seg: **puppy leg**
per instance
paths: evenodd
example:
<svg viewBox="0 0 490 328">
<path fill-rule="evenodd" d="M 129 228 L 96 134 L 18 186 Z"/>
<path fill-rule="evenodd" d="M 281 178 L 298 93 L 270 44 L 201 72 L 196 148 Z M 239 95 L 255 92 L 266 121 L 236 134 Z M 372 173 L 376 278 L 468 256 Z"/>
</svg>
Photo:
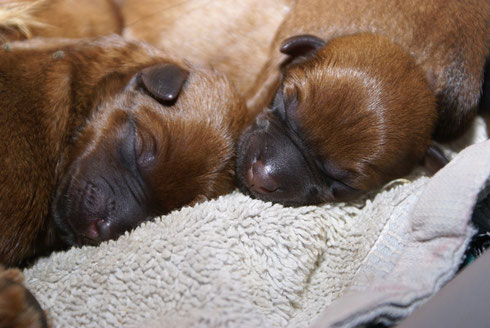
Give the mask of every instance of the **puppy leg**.
<svg viewBox="0 0 490 328">
<path fill-rule="evenodd" d="M 21 328 L 25 327 L 34 328 L 48 328 L 48 322 L 45 314 L 37 301 L 34 297 L 23 285 L 23 274 L 17 269 L 4 269 L 0 267 L 0 327 L 12 327 Z"/>
</svg>

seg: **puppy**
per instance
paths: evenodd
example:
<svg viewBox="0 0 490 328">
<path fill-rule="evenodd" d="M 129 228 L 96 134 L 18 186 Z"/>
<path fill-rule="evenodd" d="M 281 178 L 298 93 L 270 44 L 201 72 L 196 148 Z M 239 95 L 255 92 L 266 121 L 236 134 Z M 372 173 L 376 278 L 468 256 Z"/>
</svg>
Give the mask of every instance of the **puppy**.
<svg viewBox="0 0 490 328">
<path fill-rule="evenodd" d="M 6 151 L 0 160 L 0 260 L 7 265 L 19 265 L 26 259 L 53 248 L 85 244 L 97 244 L 104 240 L 113 239 L 144 221 L 182 206 L 229 192 L 234 188 L 234 145 L 241 130 L 248 121 L 245 105 L 233 87 L 224 76 L 212 71 L 202 70 L 167 55 L 143 43 L 125 41 L 116 35 L 93 40 L 41 39 L 5 44 L 0 50 L 0 146 Z"/>
<path fill-rule="evenodd" d="M 268 62 L 247 97 L 250 110 L 264 107 L 273 97 L 272 107 L 260 114 L 239 140 L 237 164 L 237 174 L 243 189 L 258 198 L 290 205 L 313 204 L 351 199 L 410 172 L 428 151 L 431 167 L 444 165 L 444 158 L 430 147 L 431 137 L 442 142 L 460 136 L 475 115 L 480 97 L 485 59 L 489 55 L 490 37 L 490 2 L 483 0 L 434 0 L 428 1 L 416 0 L 397 2 L 386 0 L 366 1 L 298 0 L 276 35 Z"/>
</svg>

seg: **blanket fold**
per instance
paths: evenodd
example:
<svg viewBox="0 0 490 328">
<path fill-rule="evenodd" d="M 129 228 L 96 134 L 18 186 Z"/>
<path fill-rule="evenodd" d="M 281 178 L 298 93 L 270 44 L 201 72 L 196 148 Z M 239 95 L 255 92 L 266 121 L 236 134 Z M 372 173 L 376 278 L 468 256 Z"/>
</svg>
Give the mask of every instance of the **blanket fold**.
<svg viewBox="0 0 490 328">
<path fill-rule="evenodd" d="M 485 186 L 490 176 L 490 141 L 485 141 L 462 151 L 456 158 L 430 180 L 416 204 L 407 225 L 392 229 L 389 236 L 382 235 L 363 265 L 363 269 L 354 279 L 354 284 L 345 295 L 331 304 L 313 327 L 351 327 L 376 321 L 389 324 L 406 316 L 423 303 L 442 287 L 455 273 L 458 268 L 469 241 L 477 230 L 470 223 L 472 211 L 480 192 Z M 399 239 L 406 240 L 403 246 L 398 243 Z M 387 262 L 380 261 L 379 258 L 389 258 Z"/>
</svg>

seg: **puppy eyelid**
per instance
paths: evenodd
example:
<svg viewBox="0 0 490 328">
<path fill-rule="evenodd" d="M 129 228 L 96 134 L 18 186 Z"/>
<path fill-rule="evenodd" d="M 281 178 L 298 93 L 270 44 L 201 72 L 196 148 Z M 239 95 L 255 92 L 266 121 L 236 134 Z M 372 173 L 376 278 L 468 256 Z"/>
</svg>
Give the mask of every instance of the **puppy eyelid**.
<svg viewBox="0 0 490 328">
<path fill-rule="evenodd" d="M 352 190 L 352 191 L 356 191 L 357 189 L 344 182 L 347 178 L 347 180 L 354 174 L 350 171 L 344 169 L 336 168 L 319 158 L 314 161 L 316 165 L 325 176 L 326 178 L 336 182 Z"/>
<path fill-rule="evenodd" d="M 349 186 L 342 182 L 337 180 L 333 180 L 333 181 L 330 185 L 330 191 L 334 197 L 343 199 L 341 198 L 348 197 L 354 195 L 358 192 L 358 190 Z"/>
<path fill-rule="evenodd" d="M 140 130 L 136 126 L 135 132 L 135 136 L 134 150 L 137 162 L 139 167 L 145 168 L 149 166 L 156 158 L 155 151 L 155 141 L 153 135 L 147 134 L 143 135 Z"/>
<path fill-rule="evenodd" d="M 151 152 L 145 152 L 145 153 L 138 157 L 137 158 L 138 165 L 142 167 L 148 167 L 155 159 L 155 155 Z"/>
</svg>

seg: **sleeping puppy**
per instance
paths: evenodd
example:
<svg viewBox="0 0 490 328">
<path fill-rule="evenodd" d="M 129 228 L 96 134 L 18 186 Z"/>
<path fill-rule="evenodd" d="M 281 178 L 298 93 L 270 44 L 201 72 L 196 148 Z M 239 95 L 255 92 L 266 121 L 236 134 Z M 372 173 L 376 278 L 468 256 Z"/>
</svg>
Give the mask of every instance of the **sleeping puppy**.
<svg viewBox="0 0 490 328">
<path fill-rule="evenodd" d="M 262 108 L 273 98 L 272 106 L 262 112 L 240 138 L 238 147 L 237 172 L 242 188 L 257 198 L 289 205 L 298 205 L 347 200 L 379 187 L 391 180 L 408 174 L 425 156 L 426 164 L 434 170 L 443 165 L 445 160 L 430 144 L 432 138 L 443 141 L 458 137 L 475 115 L 480 97 L 485 62 L 490 46 L 490 3 L 485 0 L 426 0 L 396 1 L 382 0 L 370 1 L 298 0 L 279 30 L 272 47 L 270 60 L 261 72 L 253 89 L 246 97 L 251 110 Z"/>
<path fill-rule="evenodd" d="M 0 260 L 5 265 L 17 265 L 27 258 L 51 249 L 68 245 L 97 244 L 104 240 L 113 239 L 141 222 L 179 207 L 231 191 L 234 185 L 234 146 L 240 130 L 247 122 L 247 113 L 243 102 L 226 78 L 214 72 L 195 68 L 142 43 L 125 41 L 116 35 L 92 40 L 44 39 L 7 43 L 0 50 L 0 145 L 5 151 L 0 161 Z"/>
</svg>

